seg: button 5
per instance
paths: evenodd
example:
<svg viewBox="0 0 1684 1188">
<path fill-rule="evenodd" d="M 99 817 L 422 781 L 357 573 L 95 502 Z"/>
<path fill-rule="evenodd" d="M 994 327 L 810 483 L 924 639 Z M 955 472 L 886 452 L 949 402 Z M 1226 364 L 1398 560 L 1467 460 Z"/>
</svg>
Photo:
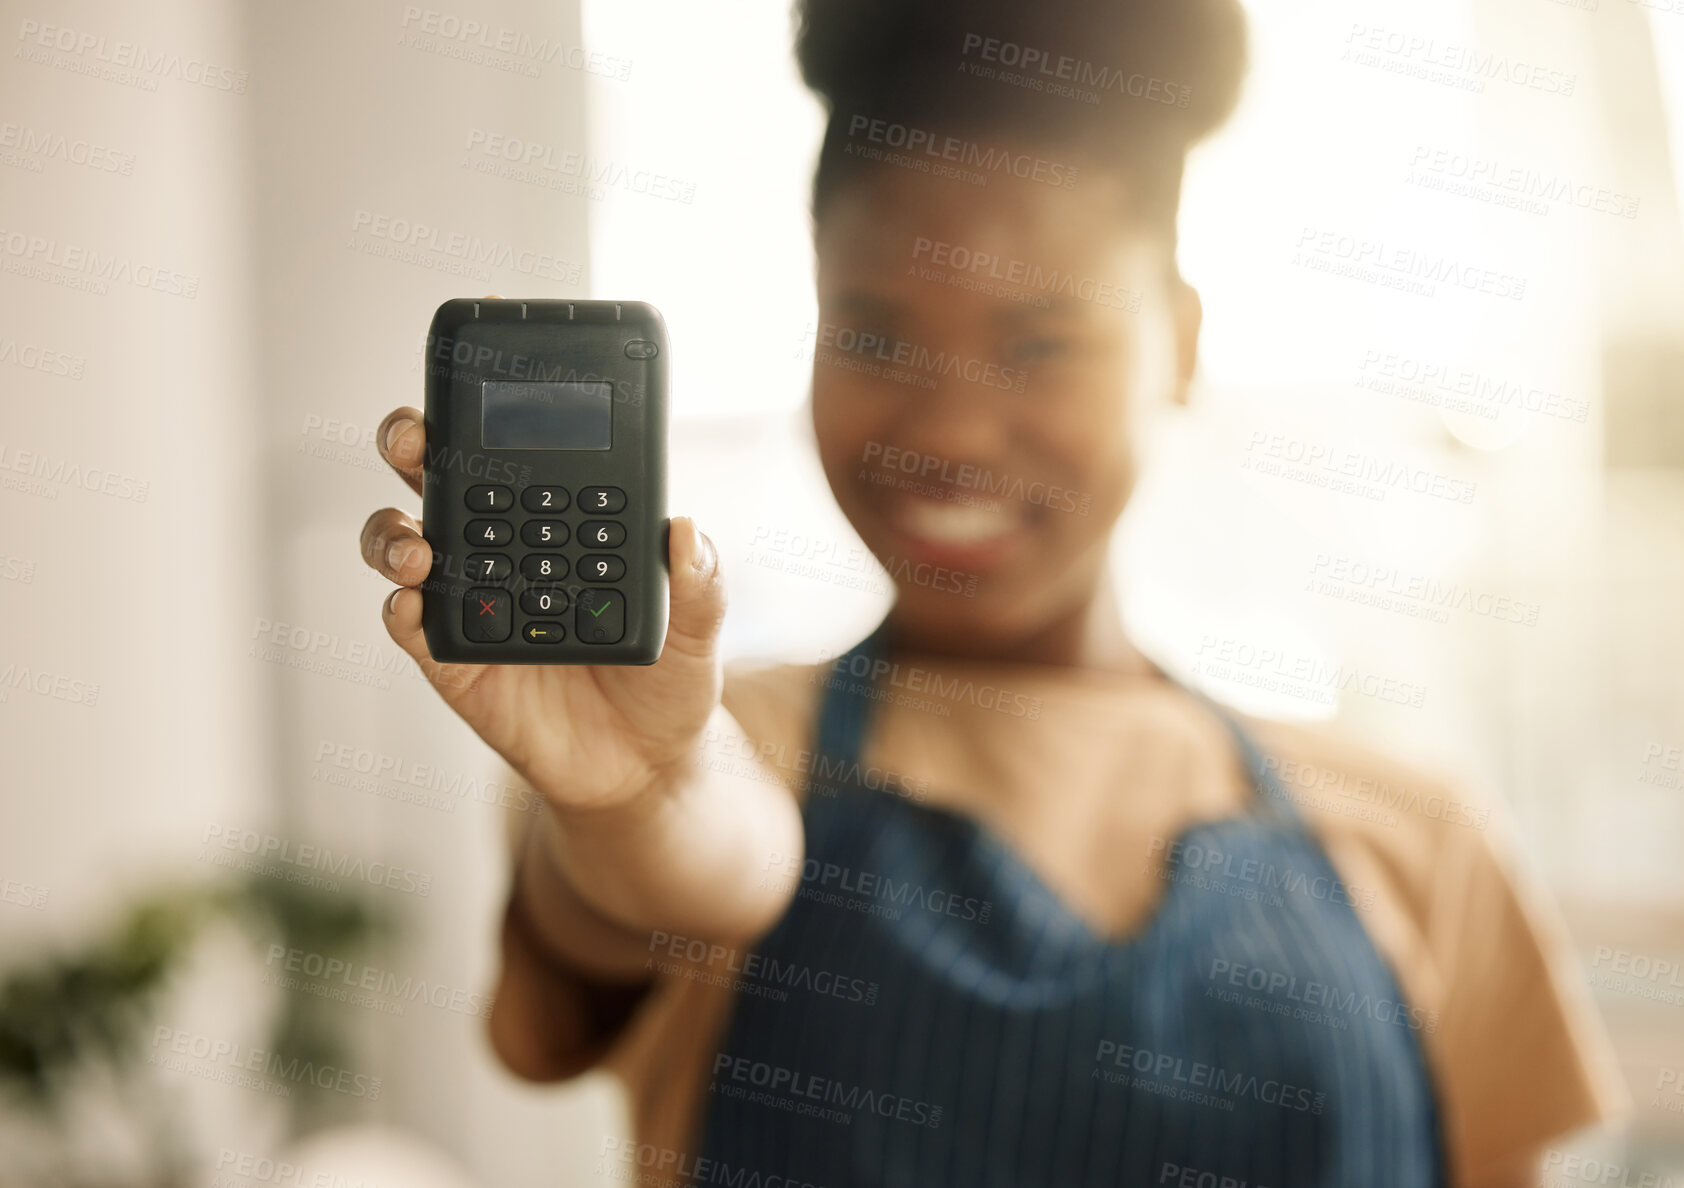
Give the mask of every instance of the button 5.
<svg viewBox="0 0 1684 1188">
<path fill-rule="evenodd" d="M 521 526 L 521 539 L 526 545 L 558 547 L 566 543 L 568 538 L 568 527 L 562 520 L 530 520 Z"/>
</svg>

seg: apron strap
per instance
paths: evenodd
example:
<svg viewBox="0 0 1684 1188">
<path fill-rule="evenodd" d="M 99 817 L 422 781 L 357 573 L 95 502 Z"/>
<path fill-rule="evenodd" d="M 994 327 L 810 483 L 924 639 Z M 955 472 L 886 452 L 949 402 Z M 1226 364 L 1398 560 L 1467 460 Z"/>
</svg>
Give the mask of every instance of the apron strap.
<svg viewBox="0 0 1684 1188">
<path fill-rule="evenodd" d="M 866 734 L 876 702 L 874 668 L 884 653 L 889 624 L 886 617 L 871 633 L 831 663 L 819 716 L 816 750 L 846 770 L 860 762 Z M 1205 705 L 1227 727 L 1237 745 L 1255 797 L 1260 807 L 1294 822 L 1300 818 L 1296 808 L 1254 739 L 1230 710 L 1166 673 L 1165 678 Z"/>
</svg>

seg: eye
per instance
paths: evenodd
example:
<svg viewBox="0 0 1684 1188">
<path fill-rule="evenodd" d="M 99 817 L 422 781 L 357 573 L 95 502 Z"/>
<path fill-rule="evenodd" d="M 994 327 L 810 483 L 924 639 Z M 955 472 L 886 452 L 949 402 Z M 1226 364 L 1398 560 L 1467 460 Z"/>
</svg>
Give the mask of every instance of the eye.
<svg viewBox="0 0 1684 1188">
<path fill-rule="evenodd" d="M 1026 364 L 1046 361 L 1068 353 L 1073 345 L 1069 339 L 1058 335 L 1041 334 L 1022 337 L 1012 341 L 1007 350 L 1013 361 Z"/>
</svg>

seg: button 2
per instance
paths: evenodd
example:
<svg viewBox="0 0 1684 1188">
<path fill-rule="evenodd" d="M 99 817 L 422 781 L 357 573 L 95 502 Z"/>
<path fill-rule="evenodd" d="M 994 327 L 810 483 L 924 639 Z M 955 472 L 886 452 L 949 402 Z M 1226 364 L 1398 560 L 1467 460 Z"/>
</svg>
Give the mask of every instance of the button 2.
<svg viewBox="0 0 1684 1188">
<path fill-rule="evenodd" d="M 559 512 L 568 508 L 569 498 L 566 488 L 558 486 L 538 486 L 525 488 L 521 495 L 521 503 L 526 510 L 534 512 Z"/>
<path fill-rule="evenodd" d="M 625 598 L 620 592 L 612 590 L 586 589 L 580 593 L 575 616 L 576 636 L 579 641 L 589 644 L 611 644 L 619 642 L 623 638 L 625 623 Z"/>
<path fill-rule="evenodd" d="M 478 642 L 504 642 L 510 638 L 512 627 L 512 607 L 509 593 L 504 590 L 485 588 L 469 590 L 463 601 L 463 621 L 464 635 L 468 640 Z"/>
</svg>

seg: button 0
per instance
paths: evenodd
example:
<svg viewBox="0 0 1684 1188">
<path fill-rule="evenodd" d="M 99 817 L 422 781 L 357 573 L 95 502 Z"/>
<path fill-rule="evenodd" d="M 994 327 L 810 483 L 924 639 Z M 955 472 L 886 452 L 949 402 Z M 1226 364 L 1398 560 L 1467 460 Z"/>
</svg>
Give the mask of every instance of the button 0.
<svg viewBox="0 0 1684 1188">
<path fill-rule="evenodd" d="M 590 644 L 611 644 L 619 642 L 624 636 L 625 608 L 624 596 L 619 591 L 588 589 L 580 593 L 576 613 L 576 637 L 582 642 Z"/>
<path fill-rule="evenodd" d="M 561 588 L 532 587 L 521 592 L 519 603 L 522 610 L 529 615 L 555 615 L 563 612 L 567 605 L 567 595 Z"/>
<path fill-rule="evenodd" d="M 528 643 L 541 644 L 561 643 L 565 636 L 564 626 L 558 622 L 529 622 L 523 628 L 521 634 Z"/>
<path fill-rule="evenodd" d="M 465 597 L 463 607 L 465 638 L 477 642 L 502 642 L 509 639 L 512 628 L 512 612 L 510 595 L 506 590 L 488 589 L 471 589 Z"/>
<path fill-rule="evenodd" d="M 539 547 L 558 547 L 565 544 L 568 538 L 568 527 L 565 522 L 557 520 L 530 520 L 521 526 L 521 539 L 527 545 Z"/>
<path fill-rule="evenodd" d="M 526 510 L 534 512 L 558 512 L 566 510 L 569 504 L 569 496 L 566 488 L 558 486 L 536 486 L 525 488 L 521 494 L 521 503 Z"/>
<path fill-rule="evenodd" d="M 500 512 L 511 509 L 513 505 L 513 495 L 510 487 L 498 485 L 477 485 L 468 488 L 465 494 L 465 504 L 471 510 L 485 512 L 495 511 Z"/>
<path fill-rule="evenodd" d="M 579 498 L 579 507 L 582 512 L 613 514 L 623 510 L 626 503 L 625 493 L 617 487 L 586 487 L 581 490 Z"/>
<path fill-rule="evenodd" d="M 615 547 L 624 543 L 626 536 L 624 525 L 610 521 L 586 521 L 579 526 L 578 537 L 580 544 L 589 547 Z"/>
<path fill-rule="evenodd" d="M 468 522 L 465 532 L 465 539 L 472 545 L 493 547 L 507 545 L 513 538 L 512 524 L 505 520 L 475 519 Z"/>
</svg>

